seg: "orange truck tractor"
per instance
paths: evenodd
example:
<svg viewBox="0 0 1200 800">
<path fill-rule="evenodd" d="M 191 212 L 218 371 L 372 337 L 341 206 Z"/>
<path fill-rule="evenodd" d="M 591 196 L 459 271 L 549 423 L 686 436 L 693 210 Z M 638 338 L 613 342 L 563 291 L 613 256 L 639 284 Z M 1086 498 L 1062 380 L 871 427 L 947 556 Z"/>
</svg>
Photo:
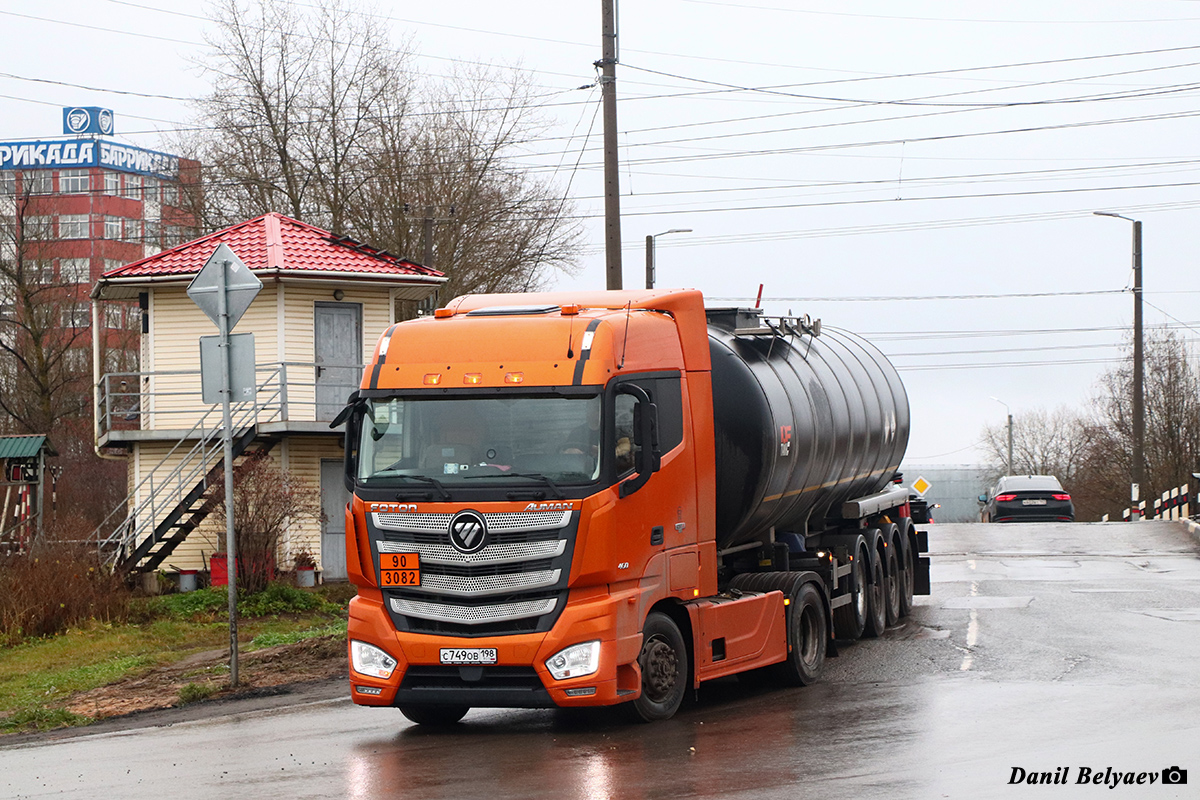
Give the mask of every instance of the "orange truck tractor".
<svg viewBox="0 0 1200 800">
<path fill-rule="evenodd" d="M 351 695 L 357 704 L 394 707 L 419 724 L 450 724 L 474 707 L 567 707 L 624 705 L 636 720 L 671 718 L 689 690 L 721 676 L 767 667 L 785 684 L 810 684 L 839 644 L 880 633 L 910 611 L 914 593 L 929 593 L 928 544 L 909 518 L 908 489 L 895 482 L 910 430 L 907 396 L 894 368 L 875 348 L 853 335 L 804 318 L 768 318 L 756 309 L 706 309 L 699 291 L 652 291 L 464 295 L 429 316 L 392 325 L 382 336 L 358 390 L 333 425 L 346 424 L 346 564 L 359 593 L 350 605 L 349 646 Z"/>
</svg>

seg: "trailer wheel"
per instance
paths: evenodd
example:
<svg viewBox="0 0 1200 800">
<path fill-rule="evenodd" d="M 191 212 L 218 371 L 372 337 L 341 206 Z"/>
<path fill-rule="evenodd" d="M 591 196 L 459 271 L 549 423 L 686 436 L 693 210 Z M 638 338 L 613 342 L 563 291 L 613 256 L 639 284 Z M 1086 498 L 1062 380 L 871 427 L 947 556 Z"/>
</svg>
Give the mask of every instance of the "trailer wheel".
<svg viewBox="0 0 1200 800">
<path fill-rule="evenodd" d="M 801 585 L 792 599 L 790 613 L 788 617 L 788 659 L 780 665 L 783 682 L 793 685 L 810 685 L 818 679 L 825 659 L 829 634 L 826 621 L 825 610 L 819 591 L 812 583 L 808 582 Z"/>
<path fill-rule="evenodd" d="M 847 640 L 856 640 L 862 636 L 867 623 L 868 601 L 867 572 L 869 560 L 865 556 L 865 550 L 860 548 L 853 554 L 850 573 L 844 578 L 847 582 L 846 588 L 852 602 L 834 609 L 833 622 L 837 638 Z"/>
<path fill-rule="evenodd" d="M 899 621 L 901 608 L 900 596 L 902 592 L 899 555 L 894 538 L 887 542 L 884 553 L 885 581 L 885 596 L 887 620 L 888 625 L 894 625 Z"/>
<path fill-rule="evenodd" d="M 427 726 L 445 726 L 454 724 L 461 720 L 469 710 L 469 706 L 447 705 L 402 705 L 398 708 L 404 716 L 415 723 Z"/>
<path fill-rule="evenodd" d="M 912 523 L 907 519 L 900 529 L 901 558 L 902 574 L 900 598 L 900 617 L 906 617 L 911 613 L 915 591 L 916 549 L 911 539 Z"/>
<path fill-rule="evenodd" d="M 660 612 L 650 612 L 643 627 L 643 644 L 638 659 L 641 675 L 641 695 L 628 704 L 636 721 L 650 722 L 668 719 L 675 714 L 682 702 L 687 689 L 688 659 L 687 647 L 679 628 L 669 616 Z"/>
<path fill-rule="evenodd" d="M 886 578 L 883 558 L 877 549 L 872 549 L 870 556 L 870 563 L 871 581 L 868 593 L 867 614 L 866 626 L 864 632 L 864 636 L 874 638 L 882 635 L 887 628 L 886 583 Z"/>
</svg>

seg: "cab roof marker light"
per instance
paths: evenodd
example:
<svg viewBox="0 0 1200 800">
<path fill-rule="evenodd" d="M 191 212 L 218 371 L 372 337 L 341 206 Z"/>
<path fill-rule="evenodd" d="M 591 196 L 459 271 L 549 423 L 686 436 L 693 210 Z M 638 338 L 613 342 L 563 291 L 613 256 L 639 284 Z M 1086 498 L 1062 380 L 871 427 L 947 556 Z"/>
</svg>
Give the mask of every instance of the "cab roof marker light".
<svg viewBox="0 0 1200 800">
<path fill-rule="evenodd" d="M 435 310 L 433 315 L 435 319 L 444 319 L 452 317 L 456 314 L 453 309 L 443 307 Z"/>
<path fill-rule="evenodd" d="M 510 384 L 518 384 L 523 383 L 524 377 L 523 372 L 513 372 L 505 374 L 504 382 Z"/>
<path fill-rule="evenodd" d="M 578 315 L 581 311 L 581 306 L 577 304 L 565 304 L 561 306 L 561 315 L 566 316 L 571 316 Z"/>
<path fill-rule="evenodd" d="M 442 377 L 441 373 L 429 373 L 424 375 L 423 382 L 426 385 L 439 385 Z"/>
<path fill-rule="evenodd" d="M 465 384 L 473 385 L 482 383 L 483 377 L 481 373 L 468 373 L 464 375 L 463 382 Z"/>
</svg>

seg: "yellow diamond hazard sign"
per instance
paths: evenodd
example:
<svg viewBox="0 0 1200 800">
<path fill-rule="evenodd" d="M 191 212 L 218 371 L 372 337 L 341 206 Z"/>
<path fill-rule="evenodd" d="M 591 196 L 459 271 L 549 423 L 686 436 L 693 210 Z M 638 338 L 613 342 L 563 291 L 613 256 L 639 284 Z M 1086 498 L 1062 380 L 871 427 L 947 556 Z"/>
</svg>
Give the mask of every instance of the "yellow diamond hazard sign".
<svg viewBox="0 0 1200 800">
<path fill-rule="evenodd" d="M 912 485 L 912 487 L 918 494 L 923 495 L 931 488 L 931 484 L 923 477 L 919 477 Z"/>
</svg>

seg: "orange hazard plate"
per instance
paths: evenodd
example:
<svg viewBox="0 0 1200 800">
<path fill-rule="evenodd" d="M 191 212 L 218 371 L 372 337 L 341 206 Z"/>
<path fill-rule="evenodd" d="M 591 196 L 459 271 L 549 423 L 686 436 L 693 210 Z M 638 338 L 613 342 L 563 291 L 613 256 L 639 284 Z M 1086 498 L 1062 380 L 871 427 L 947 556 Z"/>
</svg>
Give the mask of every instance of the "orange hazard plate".
<svg viewBox="0 0 1200 800">
<path fill-rule="evenodd" d="M 420 586 L 420 571 L 419 554 L 413 553 L 382 553 L 379 557 L 381 587 Z"/>
</svg>

